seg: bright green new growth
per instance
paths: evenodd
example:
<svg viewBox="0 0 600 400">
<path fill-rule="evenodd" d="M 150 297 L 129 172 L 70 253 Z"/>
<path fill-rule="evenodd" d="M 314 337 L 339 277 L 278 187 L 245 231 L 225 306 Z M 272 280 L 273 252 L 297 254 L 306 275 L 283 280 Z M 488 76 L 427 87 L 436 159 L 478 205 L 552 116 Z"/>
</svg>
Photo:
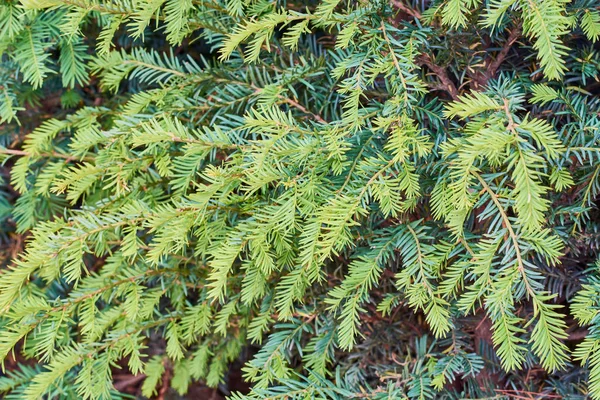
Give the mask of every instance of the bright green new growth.
<svg viewBox="0 0 600 400">
<path fill-rule="evenodd" d="M 246 357 L 243 372 L 253 391 L 231 398 L 468 398 L 496 395 L 495 388 L 480 385 L 475 377 L 483 371 L 495 370 L 498 386 L 517 378 L 520 369 L 540 365 L 553 383 L 559 370 L 574 370 L 573 361 L 589 366 L 589 392 L 600 399 L 600 282 L 596 265 L 585 272 L 583 287 L 568 291 L 553 279 L 580 254 L 581 264 L 598 255 L 595 245 L 596 199 L 600 191 L 600 105 L 587 84 L 597 79 L 599 60 L 592 46 L 600 36 L 600 16 L 596 1 L 534 0 L 480 0 L 339 2 L 331 0 L 301 3 L 231 0 L 152 0 L 130 1 L 3 0 L 0 4 L 0 121 L 8 133 L 26 120 L 20 115 L 48 89 L 66 87 L 65 112 L 46 118 L 26 136 L 19 150 L 0 148 L 10 171 L 10 185 L 20 195 L 12 208 L 1 196 L 1 217 L 11 213 L 19 233 L 30 232 L 25 249 L 0 276 L 0 360 L 5 360 L 16 350 L 40 363 L 37 367 L 23 366 L 0 378 L 0 391 L 21 398 L 119 398 L 112 376 L 118 362 L 134 375 L 145 373 L 142 395 L 154 396 L 168 370 L 171 387 L 183 395 L 195 380 L 217 388 L 232 363 Z M 378 337 L 369 327 L 376 323 L 427 326 L 390 336 L 392 350 L 376 368 L 359 371 Z M 573 352 L 568 344 L 569 314 L 590 331 Z M 470 336 L 472 320 L 489 327 L 489 353 Z M 552 388 L 562 395 L 585 389 L 578 382 Z"/>
</svg>

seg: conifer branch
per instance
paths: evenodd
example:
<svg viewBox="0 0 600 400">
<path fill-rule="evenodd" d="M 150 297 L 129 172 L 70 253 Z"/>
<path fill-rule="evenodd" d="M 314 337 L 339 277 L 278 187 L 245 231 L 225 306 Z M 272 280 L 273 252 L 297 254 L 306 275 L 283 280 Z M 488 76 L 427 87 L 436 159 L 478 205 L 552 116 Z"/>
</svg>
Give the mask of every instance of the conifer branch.
<svg viewBox="0 0 600 400">
<path fill-rule="evenodd" d="M 0 220 L 8 220 L 0 234 L 9 241 L 0 251 L 0 260 L 7 265 L 0 278 L 0 360 L 21 348 L 0 379 L 0 396 L 30 399 L 57 396 L 87 400 L 122 397 L 113 383 L 116 366 L 143 378 L 142 395 L 161 397 L 173 390 L 183 396 L 196 384 L 232 390 L 230 373 L 242 362 L 243 379 L 252 386 L 248 394 L 231 393 L 232 400 L 294 397 L 426 399 L 440 397 L 486 398 L 498 394 L 475 378 L 492 370 L 503 381 L 511 371 L 514 389 L 600 398 L 600 281 L 589 262 L 600 258 L 596 201 L 600 197 L 599 102 L 594 97 L 600 56 L 589 49 L 600 39 L 600 13 L 588 0 L 575 4 L 558 0 L 449 0 L 429 2 L 390 0 L 388 4 L 320 0 L 313 4 L 232 0 L 25 0 L 0 4 L 0 121 L 12 148 L 0 148 L 7 191 L 0 190 Z M 517 369 L 525 367 L 547 371 L 529 376 L 525 387 Z M 566 332 L 587 332 L 578 344 Z M 560 308 L 568 304 L 579 328 Z M 10 242 L 15 228 L 24 244 Z M 582 366 L 568 363 L 570 352 Z M 258 348 L 247 358 L 248 345 Z"/>
<path fill-rule="evenodd" d="M 91 162 L 95 160 L 95 158 L 91 156 L 77 157 L 72 155 L 60 153 L 55 151 L 48 153 L 32 154 L 26 151 L 22 150 L 11 149 L 0 147 L 0 154 L 12 155 L 28 157 L 55 158 L 59 158 L 64 159 L 68 162 L 73 161 L 84 161 Z"/>
<path fill-rule="evenodd" d="M 497 208 L 502 218 L 503 225 L 507 230 L 514 247 L 517 264 L 517 268 L 522 277 L 523 282 L 526 288 L 528 295 L 533 298 L 537 295 L 530 284 L 525 270 L 525 266 L 521 252 L 519 241 L 519 238 L 515 232 L 511 223 L 503 207 L 499 201 L 496 194 L 479 174 L 473 171 L 472 170 L 473 175 L 477 178 L 488 194 Z"/>
</svg>

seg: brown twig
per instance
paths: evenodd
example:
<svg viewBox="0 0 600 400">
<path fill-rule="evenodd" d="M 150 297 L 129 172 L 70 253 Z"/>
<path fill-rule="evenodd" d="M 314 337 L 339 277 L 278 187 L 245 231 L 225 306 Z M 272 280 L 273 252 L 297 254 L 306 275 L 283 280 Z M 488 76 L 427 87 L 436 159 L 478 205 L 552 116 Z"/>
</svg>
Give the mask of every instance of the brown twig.
<svg viewBox="0 0 600 400">
<path fill-rule="evenodd" d="M 567 339 L 565 340 L 570 341 L 579 341 L 585 339 L 589 333 L 587 329 L 583 329 L 585 330 L 577 330 L 569 333 Z"/>
<path fill-rule="evenodd" d="M 417 19 L 419 19 L 422 17 L 421 13 L 417 10 L 409 7 L 406 5 L 400 0 L 391 0 L 392 5 L 393 5 L 401 11 Z"/>
<path fill-rule="evenodd" d="M 302 112 L 311 116 L 317 121 L 322 124 L 327 125 L 328 123 L 318 114 L 312 112 L 305 107 L 303 106 L 299 103 L 290 98 L 282 96 L 280 96 L 280 99 L 284 102 L 294 107 Z"/>
<path fill-rule="evenodd" d="M 119 391 L 123 391 L 128 388 L 135 385 L 142 380 L 145 379 L 146 375 L 144 374 L 140 374 L 138 375 L 130 375 L 123 379 L 118 379 L 118 376 L 115 377 L 116 382 L 113 384 L 114 388 Z"/>
<path fill-rule="evenodd" d="M 417 60 L 417 64 L 426 66 L 438 77 L 441 82 L 441 85 L 431 85 L 432 88 L 437 89 L 443 90 L 450 94 L 450 95 L 454 101 L 458 98 L 458 91 L 455 84 L 450 78 L 445 68 L 435 64 L 431 58 L 428 54 L 422 54 Z"/>
<path fill-rule="evenodd" d="M 514 398 L 519 399 L 525 399 L 546 398 L 561 398 L 561 396 L 543 392 L 534 392 L 522 390 L 500 389 L 495 389 L 495 391 L 504 395 L 508 395 Z"/>
<path fill-rule="evenodd" d="M 485 86 L 490 79 L 494 78 L 499 68 L 506 58 L 507 57 L 512 46 L 521 36 L 521 27 L 518 25 L 511 29 L 509 35 L 500 52 L 499 51 L 495 58 L 491 57 L 486 58 L 483 63 L 483 69 L 469 74 L 472 80 L 475 89 Z"/>
<path fill-rule="evenodd" d="M 520 26 L 515 26 L 510 32 L 509 36 L 501 51 L 498 54 L 494 60 L 489 65 L 487 69 L 486 73 L 490 78 L 494 76 L 500 66 L 507 56 L 510 50 L 512 45 L 518 40 L 521 34 Z"/>
<path fill-rule="evenodd" d="M 171 375 L 171 371 L 168 365 L 166 365 L 165 371 L 162 377 L 162 385 L 160 390 L 157 396 L 157 400 L 164 400 L 168 390 L 170 386 Z"/>
</svg>

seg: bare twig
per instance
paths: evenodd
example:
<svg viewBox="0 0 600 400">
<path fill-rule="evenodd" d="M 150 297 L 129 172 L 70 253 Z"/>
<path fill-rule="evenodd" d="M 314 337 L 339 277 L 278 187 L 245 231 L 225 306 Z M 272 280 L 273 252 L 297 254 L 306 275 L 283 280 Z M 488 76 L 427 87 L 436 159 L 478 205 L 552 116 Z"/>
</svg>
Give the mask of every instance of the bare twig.
<svg viewBox="0 0 600 400">
<path fill-rule="evenodd" d="M 490 78 L 494 76 L 502 63 L 507 56 L 512 46 L 517 40 L 521 36 L 520 26 L 515 26 L 510 32 L 509 36 L 501 51 L 497 55 L 493 62 L 490 63 L 486 73 Z"/>
<path fill-rule="evenodd" d="M 428 54 L 422 54 L 417 60 L 418 64 L 427 66 L 439 79 L 441 81 L 441 85 L 433 85 L 432 88 L 443 90 L 450 94 L 450 95 L 454 101 L 458 98 L 458 91 L 455 84 L 450 78 L 445 68 L 435 64 L 431 58 Z"/>
<path fill-rule="evenodd" d="M 123 379 L 118 379 L 118 377 L 116 377 L 116 381 L 114 384 L 114 388 L 119 391 L 123 391 L 128 388 L 135 385 L 141 381 L 145 379 L 146 375 L 142 374 L 138 374 L 140 375 L 130 375 Z"/>
<path fill-rule="evenodd" d="M 303 106 L 299 103 L 288 97 L 280 96 L 278 97 L 284 102 L 294 107 L 302 112 L 311 116 L 317 121 L 320 123 L 327 125 L 328 123 L 318 114 L 312 112 L 305 107 Z"/>
<path fill-rule="evenodd" d="M 418 10 L 411 8 L 406 5 L 400 0 L 391 0 L 391 4 L 397 8 L 401 11 L 417 19 L 420 19 L 422 15 L 421 14 Z"/>
<path fill-rule="evenodd" d="M 520 26 L 515 26 L 510 31 L 509 35 L 500 52 L 499 51 L 495 58 L 490 56 L 483 61 L 483 70 L 478 70 L 475 72 L 469 74 L 474 84 L 474 89 L 478 89 L 479 87 L 486 86 L 488 81 L 494 77 L 502 63 L 505 61 L 513 44 L 518 40 L 521 35 L 521 31 Z"/>
<path fill-rule="evenodd" d="M 170 366 L 165 366 L 165 371 L 162 377 L 162 385 L 160 390 L 157 396 L 157 400 L 164 400 L 168 390 L 170 386 L 171 374 Z"/>
</svg>

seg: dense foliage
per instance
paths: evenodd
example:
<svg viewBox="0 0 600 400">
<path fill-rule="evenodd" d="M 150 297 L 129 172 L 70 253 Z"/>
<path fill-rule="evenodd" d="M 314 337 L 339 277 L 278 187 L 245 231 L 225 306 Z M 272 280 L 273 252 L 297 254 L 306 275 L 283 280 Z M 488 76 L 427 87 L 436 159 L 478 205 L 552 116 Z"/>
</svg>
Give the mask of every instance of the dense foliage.
<svg viewBox="0 0 600 400">
<path fill-rule="evenodd" d="M 600 234 L 600 143 L 599 56 L 594 43 L 600 38 L 600 2 L 593 0 L 304 0 L 0 0 L 0 140 L 5 182 L 0 197 L 3 272 L 0 276 L 0 359 L 8 363 L 0 380 L 0 392 L 11 398 L 107 399 L 121 397 L 112 381 L 118 368 L 146 376 L 140 391 L 150 398 L 165 384 L 184 395 L 195 380 L 229 394 L 228 369 L 242 362 L 244 378 L 253 385 L 250 393 L 230 393 L 233 398 L 425 399 L 430 398 L 600 398 L 600 263 L 596 264 Z"/>
</svg>

